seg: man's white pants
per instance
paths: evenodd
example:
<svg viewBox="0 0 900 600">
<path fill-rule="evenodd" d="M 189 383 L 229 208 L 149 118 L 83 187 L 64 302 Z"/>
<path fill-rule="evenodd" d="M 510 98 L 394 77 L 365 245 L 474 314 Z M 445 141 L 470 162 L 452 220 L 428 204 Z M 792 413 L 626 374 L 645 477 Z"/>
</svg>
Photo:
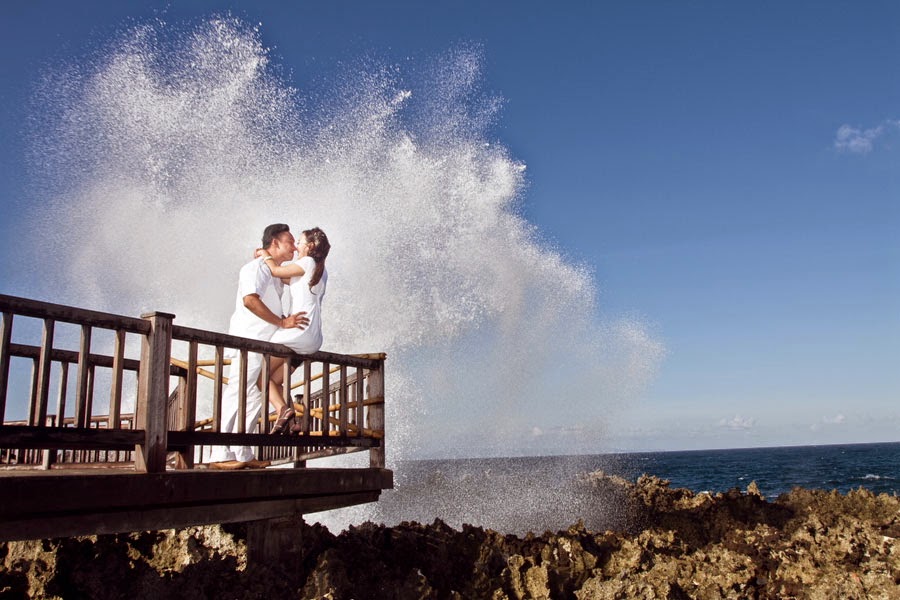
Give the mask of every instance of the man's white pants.
<svg viewBox="0 0 900 600">
<path fill-rule="evenodd" d="M 228 372 L 229 383 L 224 387 L 222 401 L 222 420 L 220 432 L 238 433 L 239 390 L 240 386 L 240 355 L 233 356 Z M 247 378 L 247 391 L 245 432 L 252 433 L 258 431 L 258 421 L 262 405 L 262 394 L 257 384 L 257 380 L 261 372 L 262 362 L 262 354 L 248 353 Z M 210 462 L 215 462 L 235 460 L 245 462 L 255 459 L 252 448 L 247 446 L 213 446 L 210 458 Z"/>
</svg>

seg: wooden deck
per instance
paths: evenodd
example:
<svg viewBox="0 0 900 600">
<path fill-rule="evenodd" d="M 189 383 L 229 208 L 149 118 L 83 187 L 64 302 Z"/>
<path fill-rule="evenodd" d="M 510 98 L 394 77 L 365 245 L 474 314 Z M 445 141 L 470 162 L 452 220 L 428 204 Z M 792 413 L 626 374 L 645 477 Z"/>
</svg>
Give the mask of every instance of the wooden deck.
<svg viewBox="0 0 900 600">
<path fill-rule="evenodd" d="M 393 475 L 385 466 L 384 403 L 384 355 L 295 354 L 283 346 L 174 325 L 174 315 L 153 312 L 139 319 L 0 295 L 0 490 L 0 540 L 28 539 L 167 528 L 201 524 L 270 520 L 376 501 L 381 491 L 392 487 Z M 267 378 L 270 357 L 286 357 L 284 397 L 293 397 L 300 431 L 294 436 L 269 435 L 273 416 L 251 423 L 239 417 L 237 433 L 222 432 L 222 400 L 230 354 L 237 361 L 236 376 L 246 384 L 248 355 L 252 352 L 263 354 L 263 373 Z M 257 456 L 280 468 L 222 471 L 207 468 L 211 445 L 246 445 L 257 448 Z M 317 459 L 356 452 L 369 452 L 368 467 L 316 468 L 308 465 Z M 247 404 L 245 386 L 240 386 L 240 416 Z M 268 406 L 268 389 L 262 399 Z"/>
<path fill-rule="evenodd" d="M 392 473 L 384 469 L 333 469 L 327 468 L 271 469 L 236 471 L 190 470 L 151 474 L 103 469 L 19 473 L 1 478 L 3 500 L 0 504 L 0 540 L 34 539 L 179 527 L 205 524 L 252 521 L 316 512 L 376 501 L 381 491 L 392 486 Z"/>
</svg>

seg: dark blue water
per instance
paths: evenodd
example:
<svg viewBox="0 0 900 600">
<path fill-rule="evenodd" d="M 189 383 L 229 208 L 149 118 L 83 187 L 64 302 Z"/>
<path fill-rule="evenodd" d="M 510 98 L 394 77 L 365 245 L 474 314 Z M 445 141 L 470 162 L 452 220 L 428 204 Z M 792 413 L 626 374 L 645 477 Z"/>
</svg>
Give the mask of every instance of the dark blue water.
<svg viewBox="0 0 900 600">
<path fill-rule="evenodd" d="M 724 492 L 733 488 L 744 490 L 754 480 L 763 496 L 772 499 L 797 487 L 845 492 L 862 487 L 877 493 L 900 494 L 900 445 L 896 443 L 595 455 L 411 461 L 402 462 L 395 470 L 395 490 L 383 493 L 375 519 L 390 524 L 406 521 L 433 522 L 437 517 L 456 527 L 466 523 L 513 533 L 562 529 L 581 519 L 588 527 L 596 529 L 613 528 L 621 524 L 623 507 L 605 505 L 584 482 L 585 475 L 599 470 L 634 481 L 644 473 L 670 480 L 672 487 L 687 488 L 695 492 Z"/>
<path fill-rule="evenodd" d="M 696 491 L 722 492 L 735 487 L 743 489 L 752 481 L 756 482 L 761 492 L 766 496 L 774 497 L 797 486 L 812 489 L 837 490 L 842 493 L 862 487 L 877 493 L 900 493 L 900 443 L 846 445 L 763 448 L 729 450 L 652 453 L 626 455 L 622 474 L 632 477 L 644 472 L 671 480 L 673 487 L 683 487 Z"/>
</svg>

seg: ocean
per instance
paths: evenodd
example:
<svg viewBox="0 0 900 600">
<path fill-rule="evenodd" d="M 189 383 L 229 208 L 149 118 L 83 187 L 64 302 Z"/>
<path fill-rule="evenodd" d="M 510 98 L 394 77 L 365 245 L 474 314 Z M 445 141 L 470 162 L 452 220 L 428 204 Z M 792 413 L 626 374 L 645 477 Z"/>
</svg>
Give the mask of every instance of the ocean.
<svg viewBox="0 0 900 600">
<path fill-rule="evenodd" d="M 798 486 L 812 489 L 837 490 L 842 493 L 862 487 L 876 493 L 900 493 L 900 443 L 889 443 L 761 448 L 631 454 L 625 456 L 624 469 L 619 474 L 631 478 L 642 473 L 649 473 L 672 481 L 672 487 L 682 487 L 697 491 L 721 492 L 735 487 L 743 489 L 754 480 L 764 496 L 773 498 Z"/>
<path fill-rule="evenodd" d="M 797 486 L 813 489 L 847 491 L 863 487 L 875 493 L 897 494 L 900 490 L 900 443 L 863 444 L 593 455 L 405 461 L 395 467 L 395 489 L 383 493 L 370 519 L 392 525 L 405 521 L 432 522 L 437 518 L 455 527 L 469 524 L 520 535 L 526 532 L 564 529 L 580 520 L 590 529 L 600 530 L 622 526 L 624 507 L 608 505 L 596 495 L 583 477 L 598 470 L 633 481 L 644 473 L 670 480 L 672 488 L 686 488 L 696 492 L 724 492 L 733 488 L 745 490 L 753 480 L 766 498 L 773 499 Z"/>
</svg>

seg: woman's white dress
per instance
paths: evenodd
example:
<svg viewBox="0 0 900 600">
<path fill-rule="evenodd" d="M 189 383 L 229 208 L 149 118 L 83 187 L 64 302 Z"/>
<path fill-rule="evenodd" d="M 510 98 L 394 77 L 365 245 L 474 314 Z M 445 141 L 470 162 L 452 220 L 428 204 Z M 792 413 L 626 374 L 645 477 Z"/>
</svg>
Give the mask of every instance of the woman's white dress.
<svg viewBox="0 0 900 600">
<path fill-rule="evenodd" d="M 318 351 L 321 347 L 323 342 L 321 312 L 322 301 L 325 293 L 327 282 L 327 270 L 323 270 L 321 280 L 310 290 L 309 282 L 315 272 L 316 262 L 312 257 L 306 256 L 294 262 L 304 269 L 304 276 L 291 278 L 289 287 L 290 301 L 290 314 L 304 311 L 310 323 L 304 330 L 292 329 L 279 329 L 269 341 L 286 345 L 296 352 L 304 354 Z M 287 302 L 283 302 L 283 306 L 287 306 Z"/>
</svg>

